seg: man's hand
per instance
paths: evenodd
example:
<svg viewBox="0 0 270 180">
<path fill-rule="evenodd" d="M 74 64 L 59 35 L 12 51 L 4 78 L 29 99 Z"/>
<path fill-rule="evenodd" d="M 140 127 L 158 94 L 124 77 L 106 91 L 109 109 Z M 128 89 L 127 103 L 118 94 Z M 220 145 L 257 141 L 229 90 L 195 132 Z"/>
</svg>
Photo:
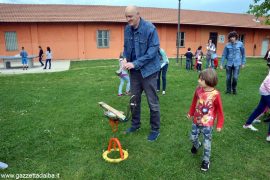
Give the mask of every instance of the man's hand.
<svg viewBox="0 0 270 180">
<path fill-rule="evenodd" d="M 135 67 L 133 63 L 129 62 L 125 63 L 124 64 L 124 68 L 128 70 L 133 69 Z"/>
<path fill-rule="evenodd" d="M 218 131 L 216 132 L 221 132 L 222 129 L 220 128 L 215 129 Z"/>
</svg>

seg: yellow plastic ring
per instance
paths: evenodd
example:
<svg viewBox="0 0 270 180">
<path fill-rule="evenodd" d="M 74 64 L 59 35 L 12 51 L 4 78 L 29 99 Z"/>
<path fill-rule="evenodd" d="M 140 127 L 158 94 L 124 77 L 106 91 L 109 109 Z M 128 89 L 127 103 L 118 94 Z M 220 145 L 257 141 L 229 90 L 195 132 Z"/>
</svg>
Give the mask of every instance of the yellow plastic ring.
<svg viewBox="0 0 270 180">
<path fill-rule="evenodd" d="M 111 150 L 111 151 L 106 150 L 103 154 L 103 158 L 108 162 L 113 163 L 118 163 L 126 159 L 127 159 L 128 155 L 128 152 L 126 150 L 122 150 L 124 154 L 124 158 L 123 159 L 121 158 L 113 159 L 108 157 L 108 154 L 112 151 L 119 151 L 118 147 L 116 150 L 112 149 Z"/>
</svg>

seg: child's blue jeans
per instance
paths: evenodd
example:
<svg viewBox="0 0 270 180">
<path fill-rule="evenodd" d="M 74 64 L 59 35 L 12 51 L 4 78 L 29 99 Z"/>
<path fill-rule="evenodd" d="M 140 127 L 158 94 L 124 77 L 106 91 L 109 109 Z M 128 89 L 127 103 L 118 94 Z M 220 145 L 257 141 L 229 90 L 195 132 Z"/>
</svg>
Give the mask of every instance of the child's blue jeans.
<svg viewBox="0 0 270 180">
<path fill-rule="evenodd" d="M 126 76 L 124 76 L 120 78 L 120 84 L 118 90 L 118 94 L 122 94 L 122 90 L 124 85 L 125 80 L 127 83 L 126 88 L 126 92 L 129 92 L 130 90 L 130 79 L 128 75 Z"/>
<path fill-rule="evenodd" d="M 187 70 L 191 70 L 191 59 L 188 59 L 187 57 L 186 62 L 186 68 Z"/>
<path fill-rule="evenodd" d="M 211 161 L 210 160 L 211 150 L 211 145 L 212 135 L 213 127 L 204 126 L 200 126 L 193 123 L 192 126 L 191 136 L 191 140 L 196 149 L 198 149 L 200 147 L 199 136 L 201 132 L 203 135 L 203 145 L 204 149 L 202 161 L 203 160 L 207 162 Z"/>
</svg>

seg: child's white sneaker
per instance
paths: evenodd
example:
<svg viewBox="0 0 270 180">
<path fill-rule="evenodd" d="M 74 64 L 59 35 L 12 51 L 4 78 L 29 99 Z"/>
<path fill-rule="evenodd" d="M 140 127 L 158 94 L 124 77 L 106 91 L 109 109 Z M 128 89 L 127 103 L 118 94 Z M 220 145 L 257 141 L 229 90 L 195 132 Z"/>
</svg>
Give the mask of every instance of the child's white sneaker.
<svg viewBox="0 0 270 180">
<path fill-rule="evenodd" d="M 244 130 L 245 129 L 249 129 L 253 131 L 258 131 L 257 127 L 256 129 L 252 124 L 248 125 L 243 125 Z"/>
<path fill-rule="evenodd" d="M 256 119 L 251 123 L 261 123 L 261 120 L 257 119 Z"/>
<path fill-rule="evenodd" d="M 266 141 L 270 142 L 270 135 L 268 135 L 266 139 Z"/>
<path fill-rule="evenodd" d="M 165 95 L 165 91 L 162 91 L 162 95 Z"/>
</svg>

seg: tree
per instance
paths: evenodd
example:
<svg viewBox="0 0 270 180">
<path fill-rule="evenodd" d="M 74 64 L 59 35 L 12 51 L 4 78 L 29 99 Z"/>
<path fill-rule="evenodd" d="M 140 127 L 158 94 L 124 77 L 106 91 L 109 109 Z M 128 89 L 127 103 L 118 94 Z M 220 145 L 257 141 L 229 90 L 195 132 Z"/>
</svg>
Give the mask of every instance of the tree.
<svg viewBox="0 0 270 180">
<path fill-rule="evenodd" d="M 248 13 L 251 14 L 253 14 L 256 18 L 263 17 L 264 19 L 264 23 L 270 25 L 270 0 L 264 0 L 264 2 L 259 2 L 262 0 L 254 0 L 254 3 L 252 4 L 250 4 Z"/>
</svg>

